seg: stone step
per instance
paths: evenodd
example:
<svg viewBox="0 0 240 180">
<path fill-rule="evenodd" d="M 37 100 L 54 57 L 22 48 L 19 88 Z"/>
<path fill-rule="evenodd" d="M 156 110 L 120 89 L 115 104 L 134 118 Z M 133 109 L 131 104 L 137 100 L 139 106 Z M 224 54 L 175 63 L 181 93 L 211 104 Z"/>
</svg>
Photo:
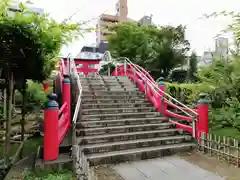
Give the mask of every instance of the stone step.
<svg viewBox="0 0 240 180">
<path fill-rule="evenodd" d="M 92 144 L 110 142 L 125 141 L 129 140 L 140 139 L 145 139 L 157 137 L 164 137 L 174 135 L 178 133 L 181 133 L 182 131 L 181 129 L 173 128 L 169 129 L 154 130 L 148 131 L 142 131 L 130 132 L 111 134 L 95 135 L 87 136 L 77 137 L 77 140 L 78 144 Z"/>
<path fill-rule="evenodd" d="M 99 76 L 93 77 L 95 76 L 91 77 L 87 76 L 88 77 L 80 76 L 78 77 L 81 79 L 96 80 L 102 79 L 107 80 L 116 79 L 121 80 L 128 79 L 129 80 L 128 76 Z"/>
<path fill-rule="evenodd" d="M 118 82 L 121 84 L 130 84 L 134 85 L 134 82 L 129 79 L 127 80 L 119 80 Z"/>
<path fill-rule="evenodd" d="M 168 145 L 176 143 L 180 143 L 186 140 L 190 141 L 191 140 L 191 136 L 177 135 L 175 136 L 157 137 L 145 139 L 140 139 L 124 141 L 110 142 L 105 143 L 89 144 L 85 145 L 81 145 L 81 149 L 83 149 L 84 153 L 87 154 L 108 152 L 112 151 L 121 150 L 131 149 L 145 147 L 150 147 L 164 145 L 168 144 Z"/>
<path fill-rule="evenodd" d="M 117 86 L 107 87 L 109 86 L 101 87 L 88 87 L 86 86 L 82 88 L 84 89 L 82 90 L 87 91 L 109 91 L 107 90 L 113 91 L 117 91 L 123 89 L 126 91 L 138 91 L 139 89 L 135 87 L 121 87 Z"/>
<path fill-rule="evenodd" d="M 127 91 L 125 92 L 132 91 L 130 92 L 135 91 L 139 91 L 139 89 L 135 87 L 127 87 L 123 86 L 125 87 L 115 86 L 111 86 L 95 87 L 85 86 L 84 88 L 82 85 L 83 91 L 87 92 L 85 91 L 92 91 L 96 92 L 101 91 L 99 92 L 106 91 L 114 91 L 112 92 L 117 91 L 123 91 L 121 92 Z"/>
<path fill-rule="evenodd" d="M 110 163 L 117 163 L 122 162 L 139 160 L 144 159 L 148 159 L 156 157 L 160 157 L 171 154 L 182 149 L 183 150 L 190 149 L 195 146 L 197 146 L 193 143 L 188 143 L 182 143 L 166 145 L 162 145 L 153 147 L 145 147 L 132 149 L 113 151 L 110 152 L 96 153 L 86 155 L 87 159 L 90 161 L 90 165 L 96 165 Z"/>
<path fill-rule="evenodd" d="M 115 119 L 130 118 L 130 117 L 134 118 L 147 117 L 145 118 L 151 117 L 155 117 L 160 116 L 160 113 L 158 112 L 138 112 L 136 113 L 121 113 L 115 114 L 117 113 L 107 114 L 102 114 L 86 115 L 82 115 L 82 119 L 83 121 L 88 120 L 100 120 Z"/>
<path fill-rule="evenodd" d="M 117 79 L 117 77 L 115 76 L 103 76 L 105 77 L 101 76 L 91 77 L 86 77 L 80 76 L 80 79 L 85 79 L 92 80 L 105 79 Z M 124 78 L 126 78 L 125 76 Z M 128 78 L 128 77 L 127 76 L 127 78 Z"/>
<path fill-rule="evenodd" d="M 81 82 L 82 86 L 94 86 L 92 87 L 104 86 L 108 85 L 109 86 L 119 86 L 128 85 L 128 86 L 132 85 L 133 87 L 133 84 L 122 84 L 118 82 L 110 83 L 108 82 L 99 81 L 95 82 Z"/>
<path fill-rule="evenodd" d="M 148 102 L 141 102 L 139 103 L 106 103 L 90 104 L 92 103 L 86 104 L 87 103 L 82 104 L 82 108 L 85 109 L 89 108 L 93 109 L 100 108 L 122 108 L 126 107 L 124 108 L 140 107 L 153 107 L 153 105 Z M 85 93 L 84 91 L 83 94 Z"/>
<path fill-rule="evenodd" d="M 101 86 L 97 87 L 86 86 L 82 86 L 83 90 L 86 91 L 92 90 L 93 91 L 97 91 L 110 90 L 115 89 L 120 90 L 118 89 L 123 89 L 123 87 L 119 86 L 103 86 L 99 87 Z"/>
<path fill-rule="evenodd" d="M 60 152 L 57 158 L 57 159 L 49 161 L 45 161 L 40 157 L 36 156 L 38 157 L 33 156 L 37 159 L 34 159 L 34 166 L 35 170 L 41 170 L 46 168 L 47 169 L 52 168 L 56 169 L 56 167 L 60 169 L 62 169 L 64 165 L 65 166 L 69 167 L 71 166 L 73 162 L 73 159 L 68 151 L 68 153 L 62 153 Z M 29 159 L 27 163 L 32 163 L 31 157 L 30 162 Z M 19 177 L 15 179 L 21 179 L 23 179 Z M 28 179 L 30 178 L 25 178 Z M 16 178 L 12 178 L 14 179 Z"/>
<path fill-rule="evenodd" d="M 82 99 L 100 99 L 98 98 L 102 99 L 101 98 L 117 99 L 130 99 L 143 98 L 146 96 L 143 94 L 126 94 L 122 93 L 124 94 L 101 94 L 102 95 L 94 94 L 95 95 L 85 94 L 86 95 L 82 96 Z"/>
<path fill-rule="evenodd" d="M 137 87 L 133 84 L 127 83 L 129 84 L 125 83 L 104 83 L 100 82 L 96 84 L 86 83 L 82 83 L 80 84 L 84 87 L 90 87 L 94 88 L 103 87 L 112 87 L 116 86 L 121 87 L 125 86 L 128 87 Z"/>
<path fill-rule="evenodd" d="M 134 84 L 130 81 L 132 80 L 127 79 L 125 80 L 111 79 L 107 80 L 99 79 L 93 80 L 83 79 L 79 81 L 83 84 L 96 84 L 100 83 L 109 84 L 120 84 L 118 83 L 125 84 Z"/>
<path fill-rule="evenodd" d="M 164 117 L 156 117 L 152 118 L 139 118 L 125 119 L 109 120 L 91 121 L 85 121 L 77 122 L 77 128 L 84 127 L 105 127 L 125 125 L 129 125 L 144 124 L 151 124 L 167 122 L 168 120 L 168 118 Z"/>
<path fill-rule="evenodd" d="M 97 84 L 101 82 L 102 83 L 119 83 L 119 80 L 115 79 L 107 79 L 109 80 L 98 79 L 90 80 L 87 79 L 83 80 L 79 80 L 84 83 Z M 124 82 L 128 82 L 129 80 L 128 81 L 124 81 Z"/>
<path fill-rule="evenodd" d="M 127 94 L 130 95 L 135 94 L 133 95 L 137 94 L 140 95 L 143 93 L 137 90 L 138 89 L 130 91 L 126 91 L 126 89 L 124 88 L 120 88 L 122 89 L 110 90 L 101 90 L 95 91 L 91 90 L 93 91 L 86 90 L 84 89 L 82 93 L 85 94 L 92 95 L 90 94 L 102 95 L 111 94 L 120 95 L 125 94 L 123 95 Z"/>
<path fill-rule="evenodd" d="M 170 126 L 174 124 L 171 123 L 157 123 L 153 124 L 141 124 L 131 125 L 115 126 L 105 127 L 87 128 L 77 129 L 77 136 L 86 135 L 102 135 L 107 133 L 112 134 L 128 132 L 140 131 L 144 131 L 157 130 L 170 128 Z"/>
<path fill-rule="evenodd" d="M 129 108 L 123 107 L 125 108 L 107 108 L 99 109 L 101 108 L 93 109 L 83 109 L 82 112 L 83 115 L 99 114 L 114 113 L 123 113 L 130 112 L 134 113 L 139 112 L 151 112 L 156 111 L 156 108 L 152 107 L 137 107 Z"/>
<path fill-rule="evenodd" d="M 82 84 L 83 89 L 94 89 L 96 91 L 101 90 L 103 90 L 101 89 L 106 90 L 110 88 L 116 88 L 117 90 L 117 88 L 121 89 L 123 87 L 121 86 L 104 86 L 106 85 L 102 86 L 83 86 Z"/>
<path fill-rule="evenodd" d="M 115 83 L 129 85 L 133 85 L 133 83 L 129 80 L 119 81 L 121 80 L 118 80 L 114 81 L 103 81 L 104 83 L 109 84 L 115 84 Z"/>
<path fill-rule="evenodd" d="M 95 104 L 110 103 L 145 103 L 149 102 L 148 100 L 140 98 L 130 99 L 117 99 L 103 98 L 99 99 L 101 98 L 97 99 L 83 99 L 82 101 L 83 105 L 84 103 L 88 104 L 91 103 Z"/>
<path fill-rule="evenodd" d="M 122 86 L 118 85 L 114 86 L 109 86 L 105 85 L 107 86 L 93 86 L 95 87 L 91 86 L 82 86 L 84 90 L 85 89 L 91 89 L 95 91 L 108 90 L 110 90 L 108 89 L 115 91 L 113 90 L 118 91 L 124 89 L 126 92 L 126 90 L 129 91 L 127 90 L 132 91 L 139 91 L 139 88 L 138 88 L 134 86 Z"/>
<path fill-rule="evenodd" d="M 114 77 L 119 80 L 123 80 L 128 79 L 129 81 L 129 77 L 127 76 L 102 76 L 102 79 L 109 79 L 109 77 L 113 77 L 112 78 Z"/>
<path fill-rule="evenodd" d="M 106 85 L 110 86 L 123 85 L 118 82 L 119 81 L 113 82 L 107 82 L 101 81 L 97 81 L 95 82 L 84 82 L 80 84 L 85 85 L 89 85 L 93 86 Z M 125 84 L 128 85 L 133 85 L 131 84 Z"/>
<path fill-rule="evenodd" d="M 96 96 L 98 97 L 94 96 L 89 96 L 85 95 L 83 96 L 82 97 L 82 102 L 85 102 L 91 100 L 99 101 L 102 102 L 100 101 L 104 99 L 107 100 L 123 101 L 128 101 L 143 100 L 148 101 L 143 98 L 144 97 L 134 96 L 127 95 L 121 96 Z"/>
</svg>

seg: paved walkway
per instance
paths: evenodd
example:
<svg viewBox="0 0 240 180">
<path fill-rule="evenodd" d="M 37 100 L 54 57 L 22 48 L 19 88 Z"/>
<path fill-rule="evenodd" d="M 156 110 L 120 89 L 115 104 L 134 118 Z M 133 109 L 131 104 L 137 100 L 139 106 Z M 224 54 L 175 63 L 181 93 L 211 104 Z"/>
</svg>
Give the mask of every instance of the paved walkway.
<svg viewBox="0 0 240 180">
<path fill-rule="evenodd" d="M 171 156 L 173 157 L 168 157 L 149 160 L 144 161 L 140 161 L 127 164 L 121 164 L 114 167 L 114 168 L 124 179 L 125 180 L 225 180 L 225 178 L 219 176 L 213 173 L 203 169 L 177 156 Z"/>
</svg>

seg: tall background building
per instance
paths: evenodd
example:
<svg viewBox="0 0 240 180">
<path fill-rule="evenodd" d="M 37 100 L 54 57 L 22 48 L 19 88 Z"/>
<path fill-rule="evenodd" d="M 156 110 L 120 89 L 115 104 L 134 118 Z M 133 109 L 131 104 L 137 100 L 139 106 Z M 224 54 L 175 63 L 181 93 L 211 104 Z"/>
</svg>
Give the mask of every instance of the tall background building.
<svg viewBox="0 0 240 180">
<path fill-rule="evenodd" d="M 93 44 L 95 45 L 88 46 L 84 46 L 80 51 L 77 56 L 86 59 L 91 59 L 94 57 L 98 58 L 103 56 L 103 55 L 108 49 L 108 45 L 107 36 L 112 34 L 113 32 L 110 31 L 107 27 L 111 25 L 117 24 L 125 21 L 132 22 L 137 22 L 141 24 L 149 25 L 153 24 L 152 21 L 152 15 L 150 16 L 144 16 L 138 21 L 133 20 L 128 17 L 128 1 L 126 0 L 117 0 L 117 2 L 115 5 L 115 13 L 113 14 L 107 14 L 105 13 L 100 15 L 96 25 L 96 43 Z"/>
<path fill-rule="evenodd" d="M 153 16 L 151 15 L 149 16 L 143 16 L 138 22 L 141 24 L 148 25 L 152 25 L 153 24 L 152 19 Z"/>
<path fill-rule="evenodd" d="M 215 39 L 215 51 L 204 51 L 204 52 L 201 58 L 198 63 L 198 67 L 200 67 L 208 65 L 212 63 L 213 58 L 221 59 L 223 60 L 227 60 L 229 57 L 229 45 L 228 38 L 220 37 L 219 37 Z"/>
<path fill-rule="evenodd" d="M 101 14 L 101 15 L 96 26 L 96 44 L 99 45 L 101 44 L 99 43 L 107 43 L 106 40 L 106 36 L 112 33 L 107 28 L 109 25 L 116 24 L 120 22 L 122 22 L 128 20 L 128 7 L 127 0 L 118 0 L 117 4 L 116 2 L 116 7 L 115 9 L 116 13 L 115 15 L 107 14 Z"/>
<path fill-rule="evenodd" d="M 229 50 L 228 43 L 228 38 L 220 37 L 216 39 L 215 42 L 215 56 L 222 59 L 226 59 L 228 54 L 228 48 Z"/>
</svg>

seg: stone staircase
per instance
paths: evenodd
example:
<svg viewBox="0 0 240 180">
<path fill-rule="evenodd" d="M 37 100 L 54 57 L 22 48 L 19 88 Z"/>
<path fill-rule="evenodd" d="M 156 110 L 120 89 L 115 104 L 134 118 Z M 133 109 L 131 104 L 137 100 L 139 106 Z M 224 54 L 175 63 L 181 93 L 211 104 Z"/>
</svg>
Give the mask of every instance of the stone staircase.
<svg viewBox="0 0 240 180">
<path fill-rule="evenodd" d="M 159 157 L 183 150 L 188 150 L 194 146 L 191 136 L 183 135 L 181 130 L 175 128 L 174 125 L 168 122 L 168 118 L 162 116 L 144 96 L 135 86 L 127 77 L 101 76 L 95 77 L 81 77 L 81 83 L 83 87 L 81 115 L 78 120 L 76 133 L 79 146 L 86 158 L 90 163 L 90 165 L 96 165 L 110 163 L 114 163 Z"/>
</svg>

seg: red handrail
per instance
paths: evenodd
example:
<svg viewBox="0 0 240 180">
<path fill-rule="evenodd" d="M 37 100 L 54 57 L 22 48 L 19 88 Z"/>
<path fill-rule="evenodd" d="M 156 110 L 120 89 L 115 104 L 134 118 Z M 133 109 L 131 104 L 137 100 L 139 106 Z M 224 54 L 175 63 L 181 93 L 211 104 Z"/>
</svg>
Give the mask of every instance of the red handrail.
<svg viewBox="0 0 240 180">
<path fill-rule="evenodd" d="M 65 110 L 67 106 L 67 102 L 64 102 L 64 103 L 61 108 L 60 107 L 59 114 L 60 114 Z"/>
<path fill-rule="evenodd" d="M 166 104 L 171 107 L 177 109 L 186 111 L 190 111 L 188 110 L 190 109 L 182 107 L 178 106 L 177 105 L 172 103 L 168 101 L 165 101 Z M 197 109 L 194 109 L 192 108 L 193 111 L 197 112 Z"/>
<path fill-rule="evenodd" d="M 168 110 L 165 110 L 165 115 L 169 116 L 182 120 L 190 121 L 191 122 L 192 121 L 192 117 L 189 117 L 177 114 L 172 112 Z"/>
<path fill-rule="evenodd" d="M 124 60 L 124 65 L 118 65 L 112 73 L 112 76 L 127 76 L 137 84 L 141 92 L 145 92 L 146 96 L 150 102 L 152 102 L 157 109 L 162 112 L 165 116 L 172 115 L 181 119 L 182 120 L 186 120 L 190 121 L 190 117 L 192 122 L 192 127 L 170 120 L 175 124 L 177 128 L 181 128 L 191 133 L 195 139 L 200 137 L 200 132 L 208 133 L 208 106 L 204 99 L 200 100 L 196 110 L 188 107 L 171 96 L 165 92 L 165 88 L 164 84 L 158 86 L 157 84 L 151 76 L 145 69 L 138 65 L 131 62 L 128 58 L 124 57 L 120 57 L 115 60 Z M 188 116 L 179 115 L 175 113 L 171 112 L 167 109 L 170 105 L 173 108 L 177 109 L 185 113 Z M 111 57 L 111 53 L 107 51 L 105 54 L 107 54 L 108 60 L 115 64 Z M 169 102 L 167 99 L 168 98 L 176 102 L 178 105 Z M 166 100 L 164 102 L 163 98 Z M 154 86 L 154 88 L 151 87 Z"/>
<path fill-rule="evenodd" d="M 182 124 L 178 122 L 174 121 L 170 119 L 169 122 L 170 122 L 176 125 L 176 128 L 182 129 L 192 134 L 193 132 L 192 127 L 188 125 Z"/>
<path fill-rule="evenodd" d="M 58 126 L 59 132 L 57 133 L 59 133 L 58 137 L 58 141 L 59 145 L 60 145 L 64 138 L 68 130 L 70 121 L 68 119 L 68 112 L 64 112 L 66 113 L 63 113 L 58 121 Z M 66 105 L 65 107 L 67 107 Z"/>
<path fill-rule="evenodd" d="M 122 65 L 118 66 L 112 74 L 114 76 L 127 76 L 133 81 L 135 81 L 140 91 L 144 92 L 146 87 L 146 96 L 149 101 L 153 103 L 154 107 L 161 111 L 161 96 L 164 94 L 160 92 L 156 92 L 156 91 L 152 85 L 152 82 L 156 83 L 150 75 L 145 69 L 140 66 L 135 64 L 135 65 L 142 72 L 136 71 L 135 66 L 127 64 L 129 65 Z M 169 106 L 181 110 L 186 111 L 188 108 L 181 107 L 169 102 L 165 100 L 164 103 L 164 115 L 167 116 L 173 117 L 178 119 L 184 121 L 192 122 L 193 118 L 189 116 L 180 115 L 170 111 L 166 108 Z M 171 122 L 175 124 L 177 128 L 180 128 L 185 130 L 192 134 L 193 132 L 192 127 L 172 120 L 170 120 Z M 197 112 L 195 109 L 193 110 Z M 145 78 L 147 77 L 148 79 Z"/>
</svg>

